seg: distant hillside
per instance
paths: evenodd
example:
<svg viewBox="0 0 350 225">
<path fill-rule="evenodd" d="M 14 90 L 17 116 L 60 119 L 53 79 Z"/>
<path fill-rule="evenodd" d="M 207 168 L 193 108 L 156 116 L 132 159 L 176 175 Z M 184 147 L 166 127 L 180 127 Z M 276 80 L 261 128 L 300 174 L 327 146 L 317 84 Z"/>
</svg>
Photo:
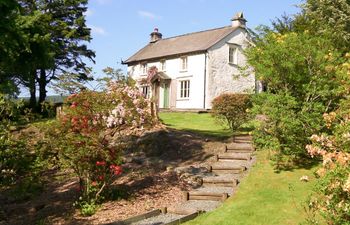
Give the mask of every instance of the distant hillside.
<svg viewBox="0 0 350 225">
<path fill-rule="evenodd" d="M 46 97 L 46 101 L 56 103 L 63 103 L 64 101 L 67 97 L 68 96 L 55 95 L 51 95 L 53 96 L 48 96 Z M 30 98 L 28 97 L 20 97 L 17 99 L 23 99 L 25 101 L 29 101 Z M 39 100 L 38 97 L 37 100 Z"/>
</svg>

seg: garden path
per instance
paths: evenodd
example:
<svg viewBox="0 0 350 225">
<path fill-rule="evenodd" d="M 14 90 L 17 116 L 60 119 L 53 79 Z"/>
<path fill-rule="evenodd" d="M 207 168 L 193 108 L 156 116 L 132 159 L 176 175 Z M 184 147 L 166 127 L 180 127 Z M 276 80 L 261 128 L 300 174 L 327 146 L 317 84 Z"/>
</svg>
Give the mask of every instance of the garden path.
<svg viewBox="0 0 350 225">
<path fill-rule="evenodd" d="M 110 223 L 107 225 L 159 225 L 164 224 L 168 225 L 175 224 L 179 224 L 194 218 L 200 214 L 206 212 L 213 210 L 219 206 L 229 197 L 233 195 L 236 191 L 242 178 L 247 175 L 249 169 L 255 162 L 254 148 L 252 144 L 252 137 L 248 135 L 239 135 L 234 137 L 232 143 L 224 145 L 221 152 L 213 156 L 213 161 L 208 164 L 203 164 L 198 167 L 190 166 L 174 169 L 182 177 L 197 182 L 197 187 L 190 191 L 183 192 L 183 202 L 169 208 L 165 208 L 159 209 L 121 221 Z"/>
</svg>

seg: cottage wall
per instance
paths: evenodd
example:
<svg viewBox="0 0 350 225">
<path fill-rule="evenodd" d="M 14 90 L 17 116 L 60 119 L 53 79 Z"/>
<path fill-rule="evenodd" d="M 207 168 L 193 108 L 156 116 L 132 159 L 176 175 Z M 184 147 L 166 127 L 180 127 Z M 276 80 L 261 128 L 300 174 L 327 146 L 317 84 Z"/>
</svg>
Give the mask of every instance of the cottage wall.
<svg viewBox="0 0 350 225">
<path fill-rule="evenodd" d="M 166 63 L 166 70 L 162 72 L 164 72 L 167 76 L 171 78 L 171 82 L 169 85 L 169 96 L 170 94 L 169 104 L 170 108 L 183 109 L 203 109 L 204 105 L 204 81 L 206 68 L 205 67 L 205 53 L 195 54 L 186 55 L 188 60 L 188 68 L 185 72 L 181 70 L 181 57 L 163 59 Z M 128 75 L 132 77 L 133 79 L 138 80 L 145 78 L 147 78 L 147 74 L 143 72 L 141 67 L 142 63 L 134 65 L 128 66 Z M 190 80 L 190 95 L 188 99 L 180 98 L 180 82 L 186 80 Z M 167 83 L 160 83 L 159 107 L 164 109 L 164 86 Z M 161 65 L 160 61 L 155 61 L 153 62 L 147 62 L 148 69 L 149 67 L 156 66 L 160 72 L 161 70 Z"/>
<path fill-rule="evenodd" d="M 249 45 L 246 32 L 244 29 L 238 29 L 223 39 L 213 46 L 208 50 L 208 60 L 207 95 L 206 102 L 207 108 L 211 108 L 211 103 L 213 99 L 221 94 L 226 93 L 235 93 L 254 92 L 255 88 L 255 77 L 251 69 L 246 70 L 243 76 L 240 67 L 246 67 L 246 58 L 243 53 L 244 49 L 246 49 Z M 230 44 L 237 45 L 239 49 L 238 56 L 238 65 L 234 65 L 229 63 L 229 48 Z"/>
</svg>

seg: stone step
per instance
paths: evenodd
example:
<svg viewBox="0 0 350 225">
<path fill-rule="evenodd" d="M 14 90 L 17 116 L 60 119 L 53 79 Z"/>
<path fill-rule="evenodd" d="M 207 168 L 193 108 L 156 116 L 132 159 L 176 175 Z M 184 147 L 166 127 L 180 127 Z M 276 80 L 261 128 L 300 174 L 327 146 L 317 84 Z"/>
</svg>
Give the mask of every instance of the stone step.
<svg viewBox="0 0 350 225">
<path fill-rule="evenodd" d="M 237 160 L 248 161 L 252 159 L 252 158 L 250 154 L 241 154 L 233 153 L 229 152 L 231 153 L 223 153 L 215 155 L 215 161 L 224 161 Z"/>
<path fill-rule="evenodd" d="M 212 186 L 229 187 L 233 187 L 237 186 L 238 182 L 238 179 L 224 177 L 220 177 L 221 176 L 217 177 L 206 177 L 202 179 L 202 184 L 204 187 L 208 186 Z"/>
<path fill-rule="evenodd" d="M 224 152 L 231 153 L 252 153 L 256 150 L 254 149 L 226 149 L 228 148 L 224 149 Z"/>
<path fill-rule="evenodd" d="M 228 150 L 248 150 L 253 151 L 254 149 L 253 145 L 248 143 L 229 143 L 231 144 L 226 144 L 225 149 Z"/>
<path fill-rule="evenodd" d="M 254 138 L 250 135 L 234 135 L 233 138 L 234 143 L 236 141 L 252 141 L 253 139 Z"/>
<path fill-rule="evenodd" d="M 184 199 L 185 201 L 192 200 L 221 201 L 225 201 L 233 192 L 233 188 L 227 187 L 220 187 L 214 186 L 216 187 L 204 187 L 188 192 L 184 192 Z"/>
<path fill-rule="evenodd" d="M 228 173 L 237 174 L 241 173 L 246 170 L 246 167 L 241 165 L 236 165 L 228 164 L 225 162 L 220 162 L 216 163 L 212 164 L 214 165 L 208 166 L 208 169 L 209 171 L 214 173 L 215 174 Z"/>
</svg>

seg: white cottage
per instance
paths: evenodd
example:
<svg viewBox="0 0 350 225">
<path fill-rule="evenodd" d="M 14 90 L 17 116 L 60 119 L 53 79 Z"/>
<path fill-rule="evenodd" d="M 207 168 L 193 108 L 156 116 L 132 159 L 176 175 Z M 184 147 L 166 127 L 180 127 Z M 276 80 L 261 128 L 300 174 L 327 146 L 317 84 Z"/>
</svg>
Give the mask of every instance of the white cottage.
<svg viewBox="0 0 350 225">
<path fill-rule="evenodd" d="M 244 49 L 250 46 L 251 38 L 246 29 L 246 21 L 243 16 L 243 13 L 239 13 L 231 20 L 233 25 L 220 28 L 186 34 L 169 38 L 162 38 L 162 34 L 156 29 L 151 34 L 151 42 L 124 62 L 128 67 L 128 75 L 137 81 L 138 85 L 145 96 L 149 97 L 153 96 L 161 109 L 184 110 L 203 110 L 210 109 L 212 100 L 221 94 L 226 93 L 240 93 L 248 91 L 254 92 L 255 88 L 255 75 L 247 70 L 248 74 L 242 75 L 241 68 L 246 66 L 246 59 L 243 53 Z M 145 82 L 150 72 L 150 67 L 155 74 L 151 81 Z M 154 88 L 150 88 L 150 82 Z"/>
</svg>

